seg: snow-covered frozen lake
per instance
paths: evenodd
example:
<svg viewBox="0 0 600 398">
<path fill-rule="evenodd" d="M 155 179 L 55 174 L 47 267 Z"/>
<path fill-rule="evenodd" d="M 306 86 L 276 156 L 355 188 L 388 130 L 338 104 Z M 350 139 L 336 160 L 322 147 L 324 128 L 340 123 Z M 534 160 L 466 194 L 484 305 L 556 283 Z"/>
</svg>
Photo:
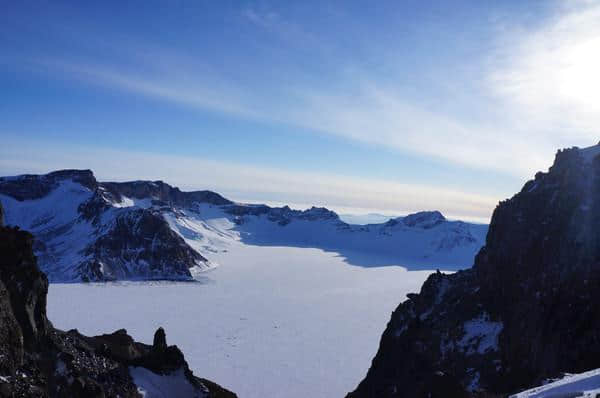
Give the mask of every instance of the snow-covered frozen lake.
<svg viewBox="0 0 600 398">
<path fill-rule="evenodd" d="M 176 344 L 181 348 L 195 374 L 212 380 L 236 392 L 240 398 L 286 397 L 291 398 L 320 397 L 325 398 L 342 397 L 362 380 L 378 347 L 380 337 L 395 307 L 411 292 L 417 292 L 430 271 L 408 271 L 401 267 L 381 267 L 371 268 L 351 266 L 336 254 L 316 249 L 250 246 L 238 244 L 230 246 L 228 253 L 217 253 L 211 258 L 221 266 L 202 275 L 203 283 L 148 282 L 126 282 L 102 284 L 51 284 L 48 297 L 48 313 L 55 326 L 62 329 L 76 328 L 89 336 L 124 328 L 138 340 L 150 343 L 157 326 L 165 327 L 169 344 Z"/>
</svg>

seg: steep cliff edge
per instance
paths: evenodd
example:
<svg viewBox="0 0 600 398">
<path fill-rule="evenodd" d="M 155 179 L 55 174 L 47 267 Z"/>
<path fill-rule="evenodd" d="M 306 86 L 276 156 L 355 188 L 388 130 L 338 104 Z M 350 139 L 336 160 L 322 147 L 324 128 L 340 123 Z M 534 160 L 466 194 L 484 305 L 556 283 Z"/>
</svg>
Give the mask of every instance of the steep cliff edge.
<svg viewBox="0 0 600 398">
<path fill-rule="evenodd" d="M 485 245 L 478 254 L 473 268 L 450 275 L 436 274 L 430 276 L 418 294 L 413 294 L 394 311 L 380 342 L 380 346 L 366 377 L 349 397 L 442 397 L 501 396 L 538 384 L 545 379 L 558 376 L 563 372 L 577 372 L 600 367 L 600 307 L 596 304 L 600 298 L 600 160 L 600 146 L 583 149 L 573 148 L 558 152 L 553 165 L 547 173 L 539 173 L 512 198 L 500 203 L 494 212 Z"/>
<path fill-rule="evenodd" d="M 0 397 L 163 397 L 167 396 L 233 398 L 234 394 L 209 381 L 195 377 L 190 370 L 180 350 L 175 346 L 168 346 L 163 329 L 157 330 L 153 346 L 135 342 L 123 329 L 107 335 L 92 337 L 83 336 L 75 330 L 64 332 L 54 328 L 46 315 L 47 277 L 38 269 L 32 249 L 32 237 L 29 233 L 0 225 Z"/>
</svg>

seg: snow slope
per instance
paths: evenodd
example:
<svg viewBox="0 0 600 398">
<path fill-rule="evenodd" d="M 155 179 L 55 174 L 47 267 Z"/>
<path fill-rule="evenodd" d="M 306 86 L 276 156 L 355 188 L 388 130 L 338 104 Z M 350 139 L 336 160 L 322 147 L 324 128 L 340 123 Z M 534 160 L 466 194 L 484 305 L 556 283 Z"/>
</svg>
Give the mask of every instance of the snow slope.
<svg viewBox="0 0 600 398">
<path fill-rule="evenodd" d="M 208 395 L 195 388 L 186 378 L 183 369 L 178 370 L 170 374 L 162 375 L 157 374 L 143 367 L 136 367 L 130 366 L 129 370 L 134 382 L 138 388 L 138 392 L 145 398 L 166 398 L 177 397 L 200 398 L 204 398 Z"/>
<path fill-rule="evenodd" d="M 70 280 L 76 278 L 76 267 L 72 266 L 86 260 L 82 252 L 94 241 L 94 229 L 90 222 L 79 217 L 78 209 L 80 205 L 91 198 L 93 193 L 90 189 L 71 180 L 62 180 L 57 187 L 44 197 L 30 200 L 19 201 L 9 196 L 0 194 L 0 202 L 4 208 L 6 225 L 16 225 L 32 233 L 37 239 L 35 250 L 42 268 L 49 276 L 60 275 L 60 280 Z"/>
<path fill-rule="evenodd" d="M 580 374 L 570 374 L 561 379 L 511 396 L 511 398 L 573 398 L 578 397 L 595 398 L 600 395 L 600 369 L 596 369 Z"/>
<path fill-rule="evenodd" d="M 225 250 L 214 254 L 212 260 L 222 265 L 202 275 L 200 283 L 164 282 L 117 282 L 86 284 L 50 284 L 48 299 L 48 313 L 56 327 L 67 329 L 77 327 L 80 331 L 94 335 L 123 327 L 138 340 L 152 342 L 152 330 L 164 326 L 170 342 L 179 346 L 185 354 L 192 370 L 236 392 L 240 398 L 284 397 L 289 398 L 319 398 L 342 397 L 364 377 L 379 343 L 381 333 L 398 303 L 404 300 L 407 293 L 417 291 L 430 271 L 408 271 L 402 267 L 351 267 L 336 253 L 304 248 L 251 246 L 235 241 Z"/>
</svg>

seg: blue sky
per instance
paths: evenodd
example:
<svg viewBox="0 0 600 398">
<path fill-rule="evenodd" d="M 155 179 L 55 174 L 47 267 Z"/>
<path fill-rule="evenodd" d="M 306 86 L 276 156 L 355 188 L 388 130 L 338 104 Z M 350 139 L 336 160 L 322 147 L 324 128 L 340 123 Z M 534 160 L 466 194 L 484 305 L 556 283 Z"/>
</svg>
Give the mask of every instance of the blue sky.
<svg viewBox="0 0 600 398">
<path fill-rule="evenodd" d="M 599 96 L 600 8 L 594 1 L 494 1 L 268 2 L 185 1 L 92 2 L 6 2 L 0 15 L 0 133 L 5 144 L 0 150 L 0 175 L 44 172 L 63 167 L 92 168 L 100 179 L 162 179 L 186 189 L 214 189 L 238 200 L 325 206 L 344 212 L 382 212 L 400 214 L 416 210 L 439 209 L 452 217 L 487 221 L 497 201 L 512 195 L 535 171 L 549 167 L 557 147 L 590 145 L 598 142 Z"/>
</svg>

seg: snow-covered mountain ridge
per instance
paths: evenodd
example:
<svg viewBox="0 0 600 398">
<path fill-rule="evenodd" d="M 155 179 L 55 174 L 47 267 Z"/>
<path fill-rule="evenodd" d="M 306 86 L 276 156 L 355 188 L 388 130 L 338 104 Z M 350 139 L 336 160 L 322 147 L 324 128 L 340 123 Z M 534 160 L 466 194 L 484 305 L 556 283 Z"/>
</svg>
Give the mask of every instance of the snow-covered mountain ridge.
<svg viewBox="0 0 600 398">
<path fill-rule="evenodd" d="M 446 220 L 440 212 L 423 212 L 393 219 L 381 224 L 353 225 L 342 222 L 336 213 L 325 208 L 314 207 L 303 211 L 282 207 L 236 203 L 210 191 L 184 192 L 161 181 L 98 182 L 90 170 L 62 170 L 43 175 L 24 175 L 12 177 L 0 177 L 0 201 L 5 211 L 5 222 L 31 231 L 36 238 L 35 250 L 41 267 L 51 281 L 97 281 L 121 279 L 162 279 L 189 280 L 199 272 L 215 266 L 210 260 L 213 253 L 227 251 L 231 245 L 242 244 L 277 246 L 309 247 L 338 252 L 349 264 L 365 266 L 400 265 L 410 268 L 427 268 L 459 269 L 471 266 L 475 254 L 484 243 L 487 226 Z"/>
</svg>

